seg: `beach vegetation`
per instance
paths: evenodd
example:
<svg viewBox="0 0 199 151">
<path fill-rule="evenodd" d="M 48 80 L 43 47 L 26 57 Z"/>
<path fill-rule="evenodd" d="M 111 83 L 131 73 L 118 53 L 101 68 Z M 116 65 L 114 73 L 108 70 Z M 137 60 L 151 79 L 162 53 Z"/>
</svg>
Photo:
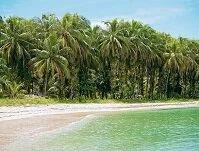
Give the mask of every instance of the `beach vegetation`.
<svg viewBox="0 0 199 151">
<path fill-rule="evenodd" d="M 104 22 L 105 27 L 93 26 L 90 21 L 80 15 L 67 13 L 63 18 L 58 18 L 53 14 L 43 15 L 39 18 L 28 19 L 17 17 L 2 18 L 0 21 L 0 97 L 5 98 L 18 98 L 30 95 L 46 98 L 55 98 L 59 100 L 76 100 L 80 101 L 89 100 L 159 100 L 175 98 L 199 98 L 199 40 L 180 37 L 176 38 L 168 34 L 157 31 L 149 26 L 135 20 L 129 21 L 115 19 Z"/>
</svg>

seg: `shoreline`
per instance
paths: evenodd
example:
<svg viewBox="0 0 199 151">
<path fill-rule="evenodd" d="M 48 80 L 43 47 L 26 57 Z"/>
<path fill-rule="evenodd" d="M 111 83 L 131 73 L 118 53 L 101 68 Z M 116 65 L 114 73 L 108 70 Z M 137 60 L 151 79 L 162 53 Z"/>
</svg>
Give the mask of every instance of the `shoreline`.
<svg viewBox="0 0 199 151">
<path fill-rule="evenodd" d="M 0 147 L 3 147 L 7 145 L 11 144 L 17 140 L 17 138 L 21 137 L 34 136 L 34 134 L 38 134 L 52 131 L 68 125 L 72 123 L 77 122 L 86 117 L 90 115 L 101 113 L 111 112 L 128 111 L 154 110 L 169 109 L 192 108 L 199 108 L 199 101 L 192 102 L 168 103 L 148 103 L 126 104 L 74 104 L 66 105 L 68 104 L 48 105 L 22 106 L 18 107 L 0 107 L 0 132 L 1 130 L 0 139 Z"/>
<path fill-rule="evenodd" d="M 144 103 L 126 104 L 122 103 L 118 104 L 66 104 L 46 105 L 35 105 L 15 106 L 1 106 L 0 109 L 0 122 L 5 121 L 21 119 L 25 118 L 29 118 L 37 116 L 44 116 L 62 114 L 74 113 L 78 113 L 87 112 L 87 113 L 92 112 L 99 112 L 120 111 L 129 111 L 142 110 L 161 109 L 165 109 L 182 108 L 199 107 L 199 101 L 194 101 L 192 102 L 188 102 L 168 103 Z"/>
</svg>

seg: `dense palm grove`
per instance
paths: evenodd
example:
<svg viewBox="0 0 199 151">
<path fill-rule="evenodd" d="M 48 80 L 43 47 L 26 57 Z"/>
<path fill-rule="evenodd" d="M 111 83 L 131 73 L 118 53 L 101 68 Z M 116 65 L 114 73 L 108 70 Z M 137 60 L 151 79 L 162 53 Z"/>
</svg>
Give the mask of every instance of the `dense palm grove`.
<svg viewBox="0 0 199 151">
<path fill-rule="evenodd" d="M 76 14 L 66 14 L 62 19 L 58 19 L 55 15 L 44 15 L 40 18 L 36 18 L 29 20 L 16 17 L 12 17 L 5 19 L 0 18 L 0 96 L 13 98 L 21 96 L 21 94 L 28 94 L 41 95 L 47 97 L 52 97 L 73 99 L 78 98 L 90 98 L 94 99 L 99 98 L 125 99 L 142 98 L 148 98 L 155 99 L 177 97 L 188 97 L 190 98 L 199 97 L 199 41 L 186 39 L 181 37 L 177 39 L 172 37 L 168 34 L 158 32 L 148 26 L 136 21 L 131 21 L 113 20 L 110 22 L 104 22 L 107 28 L 103 29 L 98 26 L 92 27 L 89 21 L 85 18 Z"/>
</svg>

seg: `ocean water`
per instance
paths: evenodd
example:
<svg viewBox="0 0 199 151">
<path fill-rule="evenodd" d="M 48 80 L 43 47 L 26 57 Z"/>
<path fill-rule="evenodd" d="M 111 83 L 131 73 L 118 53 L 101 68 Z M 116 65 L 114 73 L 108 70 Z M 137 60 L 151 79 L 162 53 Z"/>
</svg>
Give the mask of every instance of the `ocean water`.
<svg viewBox="0 0 199 151">
<path fill-rule="evenodd" d="M 43 136 L 38 137 L 38 138 L 31 141 L 25 141 L 19 142 L 15 145 L 13 150 L 20 151 L 90 151 L 199 151 L 199 108 L 193 108 L 191 109 L 178 109 L 166 110 L 144 111 L 125 112 L 109 113 L 93 116 L 95 117 L 88 117 L 81 121 Z"/>
</svg>

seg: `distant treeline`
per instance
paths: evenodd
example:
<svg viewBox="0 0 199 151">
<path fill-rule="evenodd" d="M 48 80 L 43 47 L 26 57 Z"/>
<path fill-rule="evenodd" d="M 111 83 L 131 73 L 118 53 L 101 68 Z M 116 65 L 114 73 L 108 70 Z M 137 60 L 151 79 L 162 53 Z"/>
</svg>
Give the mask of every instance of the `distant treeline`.
<svg viewBox="0 0 199 151">
<path fill-rule="evenodd" d="M 188 98 L 199 97 L 199 41 L 180 37 L 176 39 L 168 34 L 157 32 L 149 26 L 136 21 L 127 21 L 115 19 L 109 22 L 104 22 L 106 29 L 99 26 L 92 26 L 89 20 L 77 14 L 66 14 L 62 19 L 58 19 L 55 15 L 44 15 L 40 18 L 28 19 L 17 17 L 11 17 L 4 19 L 0 16 L 0 96 L 13 98 L 22 96 L 24 94 L 31 94 L 40 95 L 48 97 L 67 98 L 71 99 L 80 98 L 87 98 L 92 99 L 99 98 L 122 99 L 145 98 L 155 99 L 177 97 L 183 97 Z"/>
</svg>

